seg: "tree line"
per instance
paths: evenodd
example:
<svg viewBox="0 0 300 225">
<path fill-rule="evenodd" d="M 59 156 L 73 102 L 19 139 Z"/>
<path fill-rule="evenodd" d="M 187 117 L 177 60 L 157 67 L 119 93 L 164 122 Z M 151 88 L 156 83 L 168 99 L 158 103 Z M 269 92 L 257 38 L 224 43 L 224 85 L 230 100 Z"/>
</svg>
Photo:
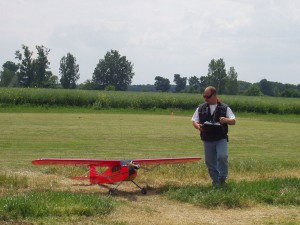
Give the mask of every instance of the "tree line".
<svg viewBox="0 0 300 225">
<path fill-rule="evenodd" d="M 50 63 L 48 59 L 50 49 L 42 45 L 36 47 L 37 57 L 33 59 L 33 53 L 28 46 L 22 45 L 22 50 L 17 50 L 15 53 L 16 62 L 6 61 L 2 66 L 3 71 L 0 71 L 0 87 L 30 87 L 45 88 L 84 89 L 92 90 L 143 91 L 177 92 L 196 93 L 203 92 L 205 87 L 211 85 L 216 87 L 219 94 L 260 96 L 263 95 L 289 97 L 300 97 L 300 85 L 286 84 L 268 81 L 264 79 L 257 83 L 251 84 L 251 83 L 238 80 L 238 74 L 233 66 L 226 70 L 224 59 L 212 59 L 208 66 L 208 73 L 204 76 L 197 76 L 185 77 L 175 73 L 173 81 L 176 85 L 172 85 L 169 79 L 162 76 L 156 76 L 154 84 L 146 85 L 130 85 L 135 74 L 133 70 L 133 63 L 127 60 L 126 56 L 121 56 L 117 50 L 108 51 L 98 63 L 95 68 L 91 78 L 80 84 L 77 83 L 80 77 L 79 68 L 76 57 L 68 53 L 60 59 L 59 76 L 53 74 L 50 68 Z"/>
</svg>

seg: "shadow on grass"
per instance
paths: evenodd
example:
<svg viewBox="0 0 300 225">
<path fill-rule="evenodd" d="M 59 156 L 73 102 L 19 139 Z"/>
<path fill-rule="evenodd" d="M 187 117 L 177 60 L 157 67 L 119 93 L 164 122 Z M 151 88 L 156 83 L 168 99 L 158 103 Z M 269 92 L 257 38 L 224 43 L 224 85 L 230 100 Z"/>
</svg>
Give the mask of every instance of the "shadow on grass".
<svg viewBox="0 0 300 225">
<path fill-rule="evenodd" d="M 192 185 L 182 186 L 166 185 L 161 189 L 162 193 L 172 199 L 190 203 L 208 208 L 222 207 L 229 208 L 240 208 L 252 206 L 259 204 L 279 205 L 300 206 L 300 179 L 296 178 L 277 178 L 268 180 L 246 181 L 238 182 L 232 181 L 224 186 L 217 187 L 209 185 Z"/>
</svg>

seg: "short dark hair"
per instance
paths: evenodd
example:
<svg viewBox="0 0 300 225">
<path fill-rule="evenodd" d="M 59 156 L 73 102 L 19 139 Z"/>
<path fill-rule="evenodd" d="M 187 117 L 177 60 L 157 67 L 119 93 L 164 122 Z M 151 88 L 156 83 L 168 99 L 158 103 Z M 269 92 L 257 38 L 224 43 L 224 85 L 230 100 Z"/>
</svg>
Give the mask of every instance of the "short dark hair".
<svg viewBox="0 0 300 225">
<path fill-rule="evenodd" d="M 211 94 L 217 94 L 217 92 L 216 88 L 212 86 L 208 86 L 207 88 L 211 91 Z"/>
</svg>

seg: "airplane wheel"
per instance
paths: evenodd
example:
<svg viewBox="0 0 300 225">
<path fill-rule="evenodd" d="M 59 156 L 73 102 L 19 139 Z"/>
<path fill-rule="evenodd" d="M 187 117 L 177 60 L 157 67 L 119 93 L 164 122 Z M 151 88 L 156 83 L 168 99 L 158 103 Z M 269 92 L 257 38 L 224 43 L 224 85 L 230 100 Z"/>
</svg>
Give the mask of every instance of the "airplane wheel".
<svg viewBox="0 0 300 225">
<path fill-rule="evenodd" d="M 142 187 L 141 192 L 142 194 L 146 195 L 147 193 L 147 189 L 143 188 Z"/>
<path fill-rule="evenodd" d="M 113 195 L 114 194 L 114 190 L 112 189 L 110 189 L 109 192 L 110 195 Z"/>
</svg>

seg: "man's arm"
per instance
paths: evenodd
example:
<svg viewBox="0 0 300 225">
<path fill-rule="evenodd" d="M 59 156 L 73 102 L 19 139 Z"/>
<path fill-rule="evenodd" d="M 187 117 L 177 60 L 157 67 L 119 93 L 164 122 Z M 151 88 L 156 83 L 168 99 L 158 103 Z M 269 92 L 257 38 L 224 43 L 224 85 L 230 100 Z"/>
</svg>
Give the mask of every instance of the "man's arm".
<svg viewBox="0 0 300 225">
<path fill-rule="evenodd" d="M 195 129 L 202 131 L 201 130 L 201 125 L 198 123 L 194 121 L 192 121 L 192 123 Z"/>
<path fill-rule="evenodd" d="M 199 119 L 198 108 L 197 108 L 194 113 L 192 119 L 192 124 L 194 127 L 196 129 L 201 131 L 201 126 L 199 122 L 196 122 L 200 120 Z"/>
<path fill-rule="evenodd" d="M 235 116 L 230 107 L 227 107 L 226 117 L 220 117 L 219 119 L 221 124 L 235 125 L 236 121 Z"/>
</svg>

